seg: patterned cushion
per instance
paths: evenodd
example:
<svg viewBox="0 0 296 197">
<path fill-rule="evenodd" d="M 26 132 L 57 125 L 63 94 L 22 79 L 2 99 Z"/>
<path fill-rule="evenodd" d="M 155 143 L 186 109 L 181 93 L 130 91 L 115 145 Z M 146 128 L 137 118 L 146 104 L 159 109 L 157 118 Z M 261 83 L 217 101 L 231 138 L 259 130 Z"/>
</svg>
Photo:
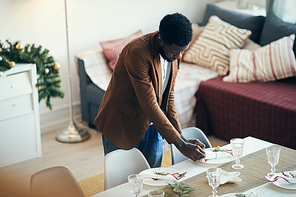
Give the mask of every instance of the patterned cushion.
<svg viewBox="0 0 296 197">
<path fill-rule="evenodd" d="M 245 40 L 251 35 L 251 30 L 241 29 L 231 25 L 223 21 L 216 16 L 211 16 L 208 23 L 198 38 L 192 46 L 187 52 L 184 56 L 184 61 L 194 63 L 207 68 L 210 68 L 216 71 L 221 75 L 226 75 L 229 70 L 229 55 L 230 49 L 234 49 L 241 48 L 244 44 Z"/>
<path fill-rule="evenodd" d="M 106 59 L 108 65 L 111 70 L 113 71 L 116 63 L 119 57 L 119 55 L 126 44 L 130 42 L 132 40 L 142 35 L 142 31 L 140 30 L 136 32 L 128 37 L 119 39 L 102 42 L 100 42 L 101 45 L 103 49 L 103 53 Z"/>
<path fill-rule="evenodd" d="M 237 49 L 231 50 L 230 55 L 230 74 L 222 79 L 227 82 L 241 82 L 262 81 L 264 82 L 269 81 L 273 81 L 293 76 L 296 76 L 295 56 L 292 49 L 295 36 L 293 33 L 292 35 L 282 38 L 256 50 L 252 52 L 248 50 L 241 49 Z"/>
<path fill-rule="evenodd" d="M 195 23 L 193 23 L 192 26 L 193 34 L 191 42 L 190 41 L 188 49 L 184 52 L 183 56 L 183 58 L 186 52 L 187 52 L 197 39 L 201 33 L 203 31 L 204 27 L 202 27 Z"/>
</svg>

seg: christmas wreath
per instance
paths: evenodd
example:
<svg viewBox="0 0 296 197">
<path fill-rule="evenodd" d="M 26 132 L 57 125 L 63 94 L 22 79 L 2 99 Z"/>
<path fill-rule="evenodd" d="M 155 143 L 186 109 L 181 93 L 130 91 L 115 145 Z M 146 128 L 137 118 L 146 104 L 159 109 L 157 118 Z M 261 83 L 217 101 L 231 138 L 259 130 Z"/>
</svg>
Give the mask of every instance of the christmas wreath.
<svg viewBox="0 0 296 197">
<path fill-rule="evenodd" d="M 38 89 L 39 103 L 42 99 L 46 99 L 46 106 L 52 109 L 52 105 L 50 99 L 53 97 L 57 97 L 64 98 L 64 92 L 60 90 L 61 81 L 59 78 L 59 74 L 60 64 L 55 61 L 53 57 L 48 55 L 49 50 L 45 49 L 43 51 L 41 46 L 37 47 L 36 48 L 34 44 L 30 45 L 29 44 L 24 47 L 22 45 L 19 41 L 12 43 L 8 39 L 3 44 L 0 40 L 0 73 L 8 70 L 14 67 L 16 63 L 32 63 L 36 64 L 38 77 L 36 86 Z"/>
</svg>

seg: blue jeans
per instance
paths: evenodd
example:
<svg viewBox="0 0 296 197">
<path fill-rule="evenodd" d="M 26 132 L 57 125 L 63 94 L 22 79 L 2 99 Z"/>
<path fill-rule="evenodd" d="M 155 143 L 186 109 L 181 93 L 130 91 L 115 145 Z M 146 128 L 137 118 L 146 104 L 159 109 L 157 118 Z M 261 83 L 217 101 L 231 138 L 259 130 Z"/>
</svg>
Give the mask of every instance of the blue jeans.
<svg viewBox="0 0 296 197">
<path fill-rule="evenodd" d="M 161 166 L 163 150 L 162 143 L 162 137 L 157 130 L 153 124 L 152 125 L 151 124 L 141 140 L 140 141 L 135 147 L 136 148 L 140 150 L 145 157 L 149 164 L 151 168 L 157 167 Z M 104 153 L 105 155 L 119 148 L 110 142 L 104 135 L 102 135 L 102 139 L 104 148 Z"/>
</svg>

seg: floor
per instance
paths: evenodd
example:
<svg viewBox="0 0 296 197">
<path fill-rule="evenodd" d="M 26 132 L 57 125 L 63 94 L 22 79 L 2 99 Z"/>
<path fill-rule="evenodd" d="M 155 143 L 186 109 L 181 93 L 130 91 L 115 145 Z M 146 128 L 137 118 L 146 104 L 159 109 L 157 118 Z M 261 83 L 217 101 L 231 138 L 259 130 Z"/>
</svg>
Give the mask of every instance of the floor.
<svg viewBox="0 0 296 197">
<path fill-rule="evenodd" d="M 3 197 L 10 196 L 8 197 L 21 196 L 29 196 L 29 184 L 31 175 L 40 170 L 54 166 L 66 166 L 71 171 L 78 181 L 102 173 L 104 169 L 103 156 L 103 148 L 101 140 L 101 133 L 92 129 L 88 129 L 91 136 L 90 140 L 78 143 L 62 143 L 55 140 L 55 135 L 57 131 L 53 131 L 42 134 L 41 138 L 42 144 L 42 157 L 31 159 L 26 161 L 0 168 L 0 196 Z M 223 145 L 229 143 L 222 140 L 220 140 L 212 136 L 208 136 L 210 141 L 218 145 Z M 85 127 L 82 123 L 77 126 Z"/>
</svg>

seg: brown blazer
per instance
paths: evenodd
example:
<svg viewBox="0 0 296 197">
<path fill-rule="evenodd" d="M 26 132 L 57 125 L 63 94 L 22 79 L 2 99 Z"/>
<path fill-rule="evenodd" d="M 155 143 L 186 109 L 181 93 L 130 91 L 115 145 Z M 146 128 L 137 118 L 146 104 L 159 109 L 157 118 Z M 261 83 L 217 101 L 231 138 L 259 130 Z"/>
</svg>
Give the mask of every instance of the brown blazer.
<svg viewBox="0 0 296 197">
<path fill-rule="evenodd" d="M 143 36 L 132 41 L 122 50 L 112 75 L 112 77 L 99 108 L 97 117 L 94 122 L 97 127 L 109 141 L 118 147 L 124 149 L 130 149 L 136 146 L 141 139 L 152 122 L 163 137 L 170 143 L 177 141 L 180 136 L 181 128 L 175 106 L 174 93 L 175 80 L 179 69 L 180 60 L 176 60 L 172 62 L 172 72 L 166 90 L 162 96 L 162 73 L 160 59 L 158 36 L 159 32 L 154 32 Z"/>
</svg>

